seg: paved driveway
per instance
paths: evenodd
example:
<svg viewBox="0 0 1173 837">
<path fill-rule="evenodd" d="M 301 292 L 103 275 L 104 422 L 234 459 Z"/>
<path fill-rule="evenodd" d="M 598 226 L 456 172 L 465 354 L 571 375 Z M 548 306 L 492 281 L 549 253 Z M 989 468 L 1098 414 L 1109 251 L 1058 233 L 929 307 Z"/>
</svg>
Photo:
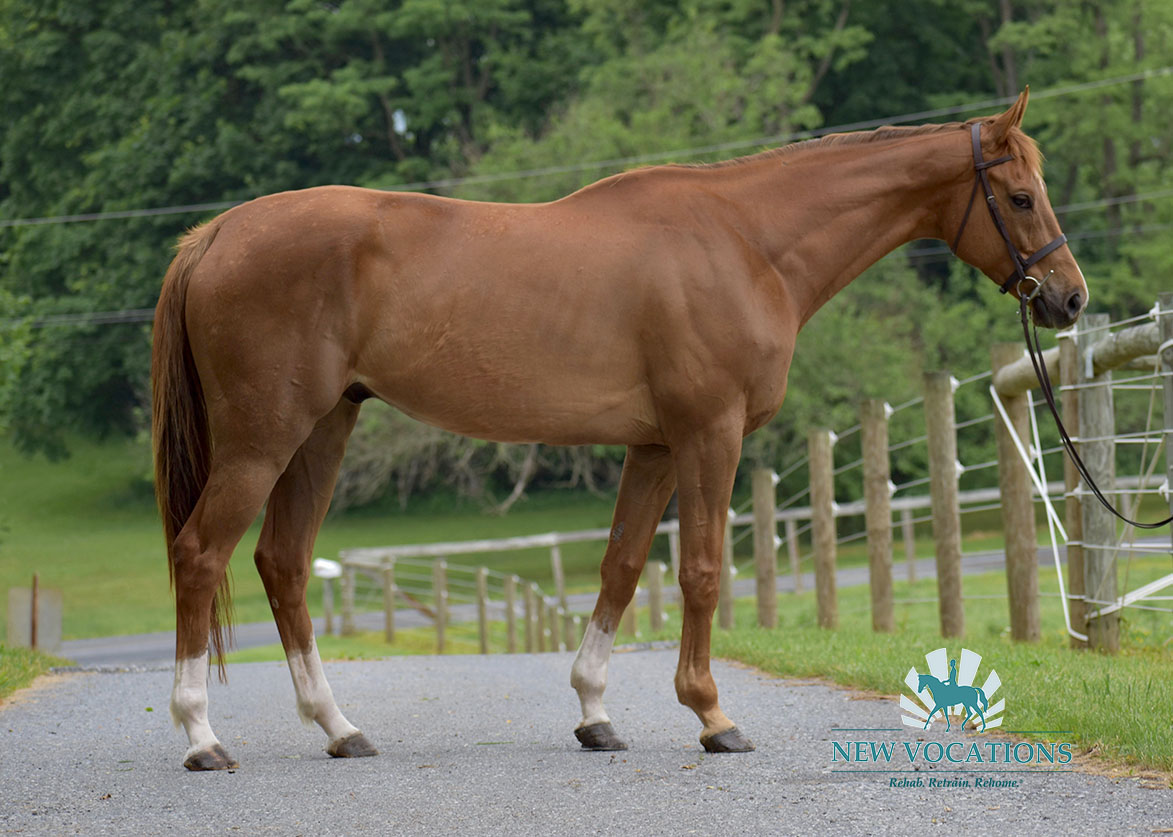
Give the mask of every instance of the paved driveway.
<svg viewBox="0 0 1173 837">
<path fill-rule="evenodd" d="M 169 669 L 62 675 L 0 707 L 0 832 L 27 834 L 469 834 L 473 835 L 906 834 L 937 828 L 949 834 L 1147 834 L 1173 827 L 1173 792 L 1082 773 L 980 774 L 1019 782 L 1014 788 L 932 787 L 927 780 L 958 777 L 933 767 L 897 777 L 926 780 L 922 787 L 892 788 L 890 774 L 833 772 L 832 741 L 862 736 L 916 744 L 916 732 L 852 733 L 831 728 L 899 728 L 899 710 L 893 700 L 861 699 L 844 690 L 771 678 L 741 666 L 714 664 L 724 707 L 759 746 L 755 753 L 708 757 L 696 744 L 697 724 L 672 693 L 675 650 L 644 650 L 614 655 L 607 703 L 616 727 L 633 746 L 625 753 L 582 753 L 572 735 L 578 704 L 568 684 L 571 655 L 412 657 L 326 665 L 342 707 L 383 752 L 378 758 L 349 761 L 326 758 L 322 734 L 297 722 L 289 676 L 283 662 L 233 665 L 230 685 L 211 687 L 211 723 L 242 766 L 231 773 L 188 774 L 181 766 L 184 736 L 172 727 L 166 708 L 172 675 Z M 919 737 L 926 742 L 965 739 L 932 731 Z"/>
</svg>

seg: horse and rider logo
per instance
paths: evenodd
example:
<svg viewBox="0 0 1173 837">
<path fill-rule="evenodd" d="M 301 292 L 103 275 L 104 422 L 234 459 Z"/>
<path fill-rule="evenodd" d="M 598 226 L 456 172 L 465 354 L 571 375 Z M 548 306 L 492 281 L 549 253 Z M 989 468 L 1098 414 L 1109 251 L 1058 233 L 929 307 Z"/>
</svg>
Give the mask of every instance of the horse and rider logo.
<svg viewBox="0 0 1173 837">
<path fill-rule="evenodd" d="M 982 657 L 966 648 L 961 650 L 960 659 L 949 659 L 946 648 L 939 648 L 925 655 L 928 671 L 923 673 L 911 668 L 903 681 L 912 691 L 919 703 L 905 695 L 901 694 L 902 721 L 906 726 L 927 729 L 939 718 L 944 718 L 947 732 L 952 728 L 951 716 L 959 716 L 962 730 L 972 719 L 972 727 L 980 732 L 1002 725 L 1005 700 L 1001 698 L 991 705 L 991 701 L 1002 683 L 997 673 L 992 668 L 980 687 L 974 685 Z"/>
</svg>

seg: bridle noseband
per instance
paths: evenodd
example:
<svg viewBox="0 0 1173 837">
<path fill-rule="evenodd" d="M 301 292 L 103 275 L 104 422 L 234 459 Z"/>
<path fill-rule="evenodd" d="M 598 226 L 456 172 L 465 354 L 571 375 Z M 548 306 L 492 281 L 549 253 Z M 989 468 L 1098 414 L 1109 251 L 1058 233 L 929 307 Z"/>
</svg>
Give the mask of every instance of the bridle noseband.
<svg viewBox="0 0 1173 837">
<path fill-rule="evenodd" d="M 1084 483 L 1103 506 L 1120 520 L 1142 529 L 1156 529 L 1173 522 L 1173 515 L 1152 524 L 1131 520 L 1111 505 L 1088 471 L 1063 423 L 1057 406 L 1052 383 L 1043 360 L 1036 329 L 1032 335 L 1029 323 L 1028 305 L 1039 293 L 1054 271 L 1050 271 L 1041 280 L 1027 274 L 1026 270 L 1067 242 L 1067 238 L 1063 233 L 1024 260 L 1012 242 L 1001 214 L 987 174 L 989 168 L 1014 160 L 1010 155 L 987 161 L 983 159 L 980 141 L 980 123 L 973 123 L 971 131 L 975 176 L 974 184 L 962 222 L 951 247 L 955 255 L 970 216 L 979 185 L 983 188 L 991 217 L 1005 244 L 1015 267 L 1014 272 L 1001 284 L 1000 293 L 1007 293 L 1013 288 L 1019 288 L 1020 316 L 1027 348 L 1044 398 L 1056 423 L 1062 444 Z M 1028 279 L 1036 286 L 1030 294 L 1023 293 L 1022 285 Z"/>
<path fill-rule="evenodd" d="M 1028 297 L 1028 301 L 1033 300 L 1051 274 L 1040 280 L 1026 274 L 1028 269 L 1066 243 L 1067 237 L 1063 233 L 1024 260 L 1012 241 L 999 209 L 987 172 L 990 168 L 1013 160 L 1014 156 L 1008 155 L 987 161 L 983 159 L 980 137 L 981 123 L 972 123 L 971 136 L 975 175 L 973 187 L 961 225 L 950 248 L 955 253 L 966 228 L 975 200 L 979 186 L 983 189 L 987 206 L 994 224 L 1002 238 L 1014 265 L 1014 272 L 1000 285 L 1000 293 L 1006 293 L 1028 279 L 1035 284 L 1035 288 Z"/>
</svg>

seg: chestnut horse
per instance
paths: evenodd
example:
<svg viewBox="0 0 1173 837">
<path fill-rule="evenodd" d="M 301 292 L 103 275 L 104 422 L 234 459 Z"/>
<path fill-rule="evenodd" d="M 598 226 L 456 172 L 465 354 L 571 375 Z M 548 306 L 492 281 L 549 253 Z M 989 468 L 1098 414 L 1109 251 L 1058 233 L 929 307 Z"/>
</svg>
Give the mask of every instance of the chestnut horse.
<svg viewBox="0 0 1173 837">
<path fill-rule="evenodd" d="M 271 195 L 233 208 L 184 236 L 165 278 L 156 314 L 152 363 L 156 480 L 176 598 L 177 638 L 172 713 L 190 739 L 184 765 L 193 770 L 234 767 L 207 720 L 208 644 L 219 655 L 227 622 L 226 566 L 235 545 L 268 502 L 255 559 L 283 642 L 302 718 L 322 726 L 330 756 L 374 755 L 376 749 L 339 711 L 320 663 L 305 597 L 312 550 L 361 401 L 375 396 L 422 421 L 467 436 L 516 443 L 625 445 L 627 450 L 601 573 L 601 592 L 570 675 L 583 709 L 576 736 L 589 749 L 623 749 L 602 702 L 617 623 L 634 590 L 659 519 L 674 489 L 679 493 L 683 627 L 675 685 L 679 701 L 698 715 L 707 751 L 746 751 L 753 746 L 720 707 L 709 658 L 726 516 L 744 436 L 766 423 L 781 406 L 798 331 L 824 303 L 882 255 L 915 238 L 955 239 L 958 256 L 1000 283 L 1015 266 L 992 219 L 972 209 L 974 172 L 970 125 L 957 123 L 829 136 L 714 165 L 649 167 L 609 177 L 551 204 L 505 205 L 340 186 Z M 988 173 L 1014 247 L 1028 254 L 1058 235 L 1033 142 L 1020 130 L 1026 92 L 1003 114 L 976 121 L 986 157 L 1014 156 Z M 1065 245 L 1040 259 L 1050 278 L 1030 302 L 1036 323 L 1057 328 L 1073 323 L 1087 302 L 1087 286 Z"/>
</svg>

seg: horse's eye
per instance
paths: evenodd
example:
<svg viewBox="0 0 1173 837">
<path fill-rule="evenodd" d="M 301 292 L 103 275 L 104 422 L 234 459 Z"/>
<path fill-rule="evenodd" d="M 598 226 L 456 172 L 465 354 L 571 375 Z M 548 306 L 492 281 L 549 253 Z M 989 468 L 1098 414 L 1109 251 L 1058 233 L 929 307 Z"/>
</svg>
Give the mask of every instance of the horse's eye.
<svg viewBox="0 0 1173 837">
<path fill-rule="evenodd" d="M 1033 204 L 1031 197 L 1026 194 L 1017 194 L 1012 197 L 1012 201 L 1017 208 L 1024 209 L 1030 209 Z"/>
</svg>

